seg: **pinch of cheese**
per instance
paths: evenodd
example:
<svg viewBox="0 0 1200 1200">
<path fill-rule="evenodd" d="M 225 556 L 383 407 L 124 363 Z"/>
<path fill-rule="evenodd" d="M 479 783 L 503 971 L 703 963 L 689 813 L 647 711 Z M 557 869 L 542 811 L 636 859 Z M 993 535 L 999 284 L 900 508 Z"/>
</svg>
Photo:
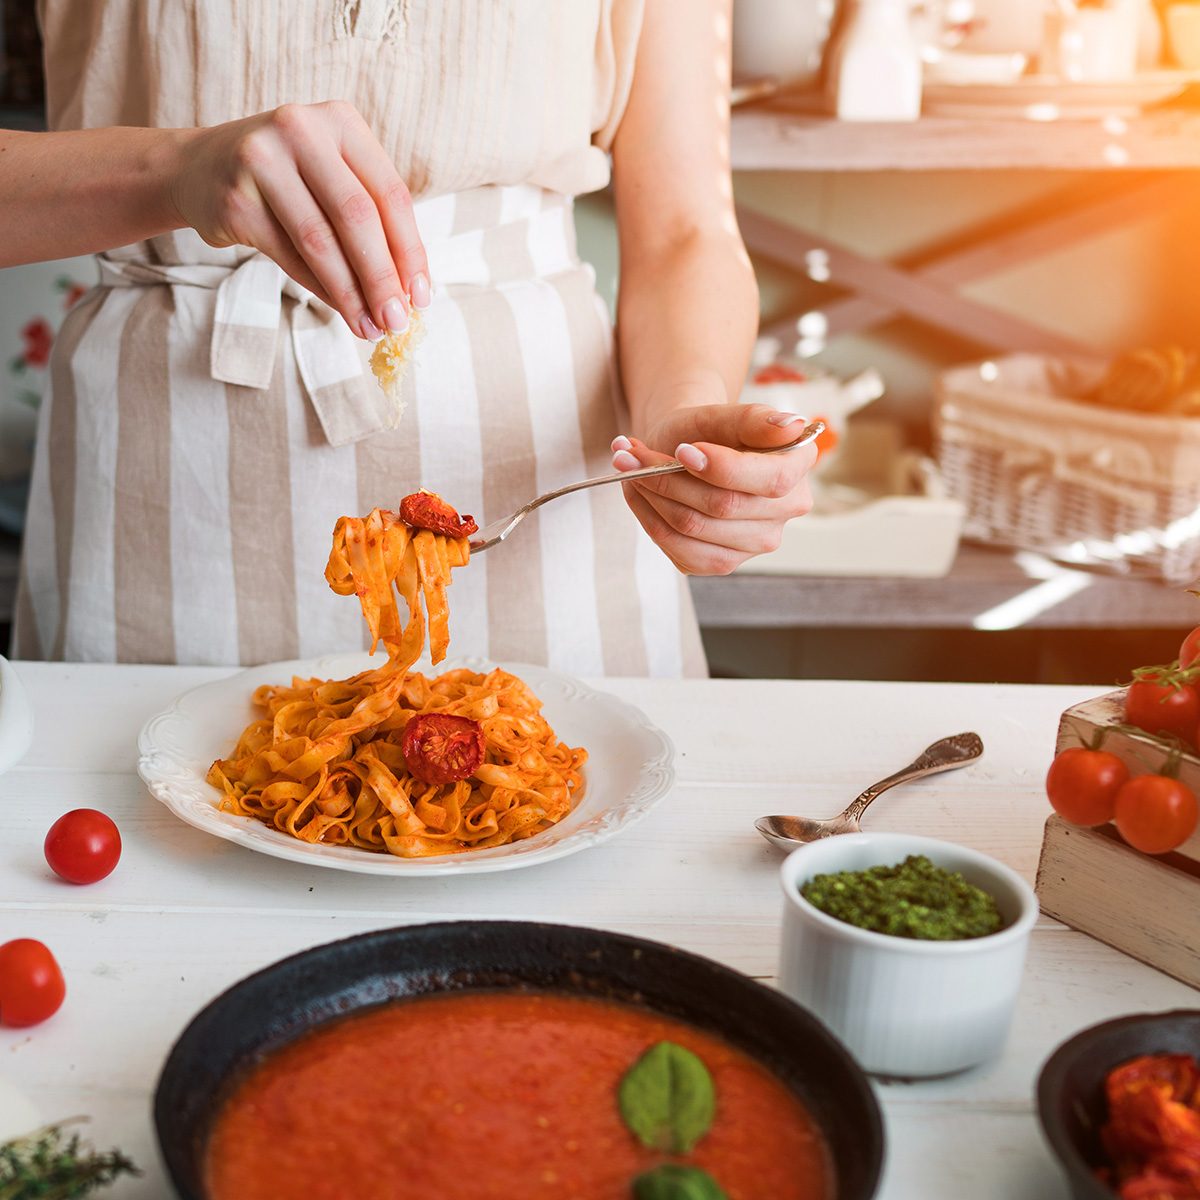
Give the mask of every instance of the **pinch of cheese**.
<svg viewBox="0 0 1200 1200">
<path fill-rule="evenodd" d="M 394 407 L 394 418 L 397 423 L 404 412 L 405 404 L 402 392 L 402 382 L 407 365 L 411 359 L 422 329 L 419 312 L 412 310 L 408 328 L 402 333 L 389 332 L 376 343 L 370 358 L 371 369 L 385 395 Z"/>
</svg>

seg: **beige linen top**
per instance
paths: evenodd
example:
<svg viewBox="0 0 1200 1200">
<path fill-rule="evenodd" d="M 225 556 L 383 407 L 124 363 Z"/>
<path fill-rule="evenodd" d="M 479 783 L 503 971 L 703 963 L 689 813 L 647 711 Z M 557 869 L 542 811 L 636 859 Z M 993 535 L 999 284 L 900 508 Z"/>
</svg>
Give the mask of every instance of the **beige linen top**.
<svg viewBox="0 0 1200 1200">
<path fill-rule="evenodd" d="M 493 184 L 530 184 L 573 196 L 605 186 L 609 175 L 607 153 L 628 98 L 644 0 L 277 0 L 38 0 L 46 47 L 49 120 L 54 130 L 121 125 L 164 127 L 206 126 L 264 111 L 286 102 L 351 101 L 366 117 L 415 196 L 432 196 Z"/>
</svg>

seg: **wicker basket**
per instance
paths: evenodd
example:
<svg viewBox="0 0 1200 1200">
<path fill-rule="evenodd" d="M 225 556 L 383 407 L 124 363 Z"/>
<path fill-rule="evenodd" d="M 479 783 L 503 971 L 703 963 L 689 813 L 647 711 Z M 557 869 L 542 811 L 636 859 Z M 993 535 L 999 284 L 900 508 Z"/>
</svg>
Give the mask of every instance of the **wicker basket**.
<svg viewBox="0 0 1200 1200">
<path fill-rule="evenodd" d="M 1152 574 L 1174 584 L 1187 584 L 1200 576 L 1200 419 L 1118 411 L 1069 398 L 1092 388 L 1105 370 L 1102 362 L 1017 355 L 951 370 L 939 377 L 934 422 L 936 453 L 948 492 L 967 506 L 964 538 L 1033 550 L 1060 561 L 1122 573 Z"/>
</svg>

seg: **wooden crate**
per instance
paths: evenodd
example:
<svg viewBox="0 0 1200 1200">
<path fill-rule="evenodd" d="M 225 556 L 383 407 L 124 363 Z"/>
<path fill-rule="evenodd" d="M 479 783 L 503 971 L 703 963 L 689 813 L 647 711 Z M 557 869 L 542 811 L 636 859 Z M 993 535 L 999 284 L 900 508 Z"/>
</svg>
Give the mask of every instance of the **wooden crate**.
<svg viewBox="0 0 1200 1200">
<path fill-rule="evenodd" d="M 1089 829 L 1072 826 L 1053 814 L 1046 823 L 1036 887 L 1043 912 L 1195 987 L 1200 987 L 1200 831 L 1174 853 L 1149 856 L 1127 846 L 1112 825 Z M 1123 691 L 1117 691 L 1092 699 L 1063 712 L 1055 752 L 1089 743 L 1098 728 L 1109 728 L 1102 747 L 1119 756 L 1134 775 L 1158 772 L 1170 750 L 1159 739 L 1111 728 L 1122 721 Z M 1179 778 L 1200 795 L 1200 757 L 1187 753 L 1180 764 Z"/>
</svg>

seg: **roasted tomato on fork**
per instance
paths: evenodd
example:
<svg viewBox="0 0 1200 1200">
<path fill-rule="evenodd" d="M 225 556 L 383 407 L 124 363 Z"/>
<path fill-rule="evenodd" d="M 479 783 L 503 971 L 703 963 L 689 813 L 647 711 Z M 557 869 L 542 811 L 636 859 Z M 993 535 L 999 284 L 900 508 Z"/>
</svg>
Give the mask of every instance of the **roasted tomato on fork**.
<svg viewBox="0 0 1200 1200">
<path fill-rule="evenodd" d="M 404 730 L 401 748 L 408 769 L 416 779 L 429 784 L 444 784 L 466 779 L 483 763 L 486 746 L 484 732 L 479 722 L 461 716 L 437 713 L 420 713 L 411 718 Z"/>
<path fill-rule="evenodd" d="M 403 522 L 413 528 L 423 529 L 457 538 L 468 537 L 478 531 L 478 525 L 470 515 L 461 516 L 436 493 L 421 491 L 404 497 L 400 503 L 399 514 Z"/>
</svg>

